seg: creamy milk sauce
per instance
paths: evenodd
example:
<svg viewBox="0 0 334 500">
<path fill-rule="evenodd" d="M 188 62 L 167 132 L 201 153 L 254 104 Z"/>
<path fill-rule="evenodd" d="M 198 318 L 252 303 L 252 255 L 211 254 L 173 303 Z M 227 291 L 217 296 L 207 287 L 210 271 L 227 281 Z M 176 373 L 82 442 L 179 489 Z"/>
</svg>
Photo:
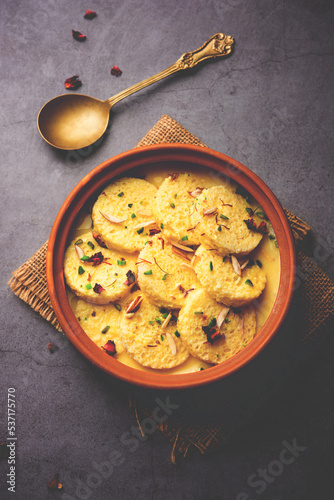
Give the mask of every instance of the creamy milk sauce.
<svg viewBox="0 0 334 500">
<path fill-rule="evenodd" d="M 252 303 L 256 310 L 257 324 L 257 334 L 266 321 L 273 307 L 278 291 L 280 276 L 280 257 L 278 248 L 275 245 L 275 240 L 265 235 L 257 248 L 249 254 L 251 258 L 260 260 L 267 277 L 266 286 L 259 298 Z M 142 366 L 134 360 L 125 352 L 120 354 L 116 354 L 115 359 L 129 366 L 146 372 L 172 374 L 180 374 L 196 372 L 203 368 L 207 368 L 213 366 L 191 356 L 181 365 L 171 369 L 156 370 Z M 172 172 L 165 170 L 151 167 L 146 169 L 146 180 L 158 187 L 167 175 Z M 205 178 L 205 187 L 210 187 L 222 184 L 226 184 L 226 178 L 217 172 L 208 172 L 198 171 L 197 173 Z M 92 228 L 92 220 L 90 215 L 86 215 L 75 230 L 73 237 L 77 237 Z M 77 299 L 69 290 L 68 295 L 70 304 L 74 304 Z M 184 172 L 184 169 L 180 170 L 173 168 L 173 172 Z M 256 203 L 248 205 L 254 209 L 258 206 Z M 230 181 L 232 186 L 238 186 L 232 181 Z M 128 302 L 128 298 L 126 298 L 124 303 Z M 117 302 L 122 305 L 122 301 Z"/>
</svg>

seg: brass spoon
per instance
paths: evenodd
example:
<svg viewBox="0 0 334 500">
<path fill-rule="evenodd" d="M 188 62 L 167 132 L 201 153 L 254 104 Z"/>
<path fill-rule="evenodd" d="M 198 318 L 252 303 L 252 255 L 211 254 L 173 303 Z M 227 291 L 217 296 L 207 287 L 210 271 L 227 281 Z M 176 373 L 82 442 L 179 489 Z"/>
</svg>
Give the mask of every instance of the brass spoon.
<svg viewBox="0 0 334 500">
<path fill-rule="evenodd" d="M 134 85 L 110 98 L 104 101 L 83 94 L 64 94 L 52 99 L 43 106 L 38 115 L 37 123 L 40 134 L 47 143 L 56 148 L 64 150 L 72 150 L 84 148 L 96 142 L 105 133 L 109 120 L 109 113 L 112 106 L 126 97 L 178 71 L 191 68 L 205 59 L 229 55 L 234 41 L 233 37 L 219 33 L 213 36 L 198 49 L 184 54 L 172 65 L 163 71 Z"/>
</svg>

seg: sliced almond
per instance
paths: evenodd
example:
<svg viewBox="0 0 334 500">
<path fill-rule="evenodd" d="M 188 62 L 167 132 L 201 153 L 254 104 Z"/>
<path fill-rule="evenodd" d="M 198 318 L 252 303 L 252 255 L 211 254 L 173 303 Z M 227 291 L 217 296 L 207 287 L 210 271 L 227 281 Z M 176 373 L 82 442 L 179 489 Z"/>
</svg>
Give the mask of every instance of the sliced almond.
<svg viewBox="0 0 334 500">
<path fill-rule="evenodd" d="M 204 211 L 203 215 L 211 215 L 216 213 L 217 211 L 217 207 L 214 207 L 210 208 Z"/>
<path fill-rule="evenodd" d="M 137 296 L 127 307 L 125 312 L 128 314 L 133 313 L 139 310 L 141 303 L 143 299 L 143 296 Z"/>
<path fill-rule="evenodd" d="M 241 335 L 243 335 L 244 331 L 244 319 L 242 318 L 240 318 L 239 327 Z"/>
<path fill-rule="evenodd" d="M 203 188 L 197 187 L 194 191 L 190 192 L 187 193 L 191 195 L 191 196 L 195 198 L 199 196 L 202 192 L 205 189 Z"/>
<path fill-rule="evenodd" d="M 153 214 L 151 210 L 149 209 L 144 209 L 137 211 L 137 215 L 146 216 L 152 216 Z"/>
<path fill-rule="evenodd" d="M 217 325 L 219 329 L 220 329 L 225 320 L 226 317 L 230 309 L 229 307 L 224 306 L 221 310 L 218 316 L 217 321 Z"/>
<path fill-rule="evenodd" d="M 166 336 L 171 352 L 173 356 L 175 356 L 177 352 L 177 349 L 175 341 L 172 336 L 168 331 L 166 334 Z"/>
<path fill-rule="evenodd" d="M 173 241 L 170 241 L 171 245 L 180 249 L 187 252 L 194 252 L 194 249 L 191 248 L 177 243 Z"/>
<path fill-rule="evenodd" d="M 182 263 L 181 262 L 180 267 L 182 267 L 193 270 L 193 267 L 190 265 L 186 263 Z"/>
<path fill-rule="evenodd" d="M 121 219 L 117 217 L 110 215 L 100 211 L 101 215 L 106 219 L 111 222 L 116 223 L 121 223 L 125 222 L 126 219 Z"/>
<path fill-rule="evenodd" d="M 75 248 L 78 258 L 81 259 L 83 257 L 84 253 L 83 249 L 80 246 L 76 245 L 75 244 Z"/>
<path fill-rule="evenodd" d="M 161 327 L 163 330 L 167 327 L 170 320 L 172 316 L 172 313 L 169 313 L 165 320 L 161 326 Z"/>
<path fill-rule="evenodd" d="M 246 267 L 249 262 L 249 260 L 246 260 L 240 267 L 241 271 L 242 270 Z"/>
<path fill-rule="evenodd" d="M 190 258 L 183 252 L 179 249 L 173 246 L 172 245 L 172 249 L 173 253 L 174 253 L 181 256 L 187 260 L 190 261 Z"/>
<path fill-rule="evenodd" d="M 157 225 L 157 221 L 153 220 L 151 221 L 145 222 L 137 224 L 138 225 L 133 226 L 133 229 L 138 229 L 147 227 L 153 225 Z"/>
<path fill-rule="evenodd" d="M 231 256 L 232 266 L 234 271 L 237 275 L 241 276 L 241 268 L 239 263 L 237 259 L 234 255 Z"/>
</svg>

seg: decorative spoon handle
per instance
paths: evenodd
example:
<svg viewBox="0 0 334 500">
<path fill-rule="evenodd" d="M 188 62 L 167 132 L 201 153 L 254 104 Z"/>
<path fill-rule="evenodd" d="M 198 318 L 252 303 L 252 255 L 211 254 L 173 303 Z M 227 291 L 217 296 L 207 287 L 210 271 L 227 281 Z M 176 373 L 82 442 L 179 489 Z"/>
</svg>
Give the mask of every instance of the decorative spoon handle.
<svg viewBox="0 0 334 500">
<path fill-rule="evenodd" d="M 234 38 L 228 35 L 221 33 L 217 33 L 196 50 L 192 52 L 186 52 L 173 64 L 169 67 L 155 75 L 144 80 L 113 96 L 106 101 L 112 108 L 112 106 L 126 97 L 172 74 L 182 70 L 192 68 L 201 62 L 207 59 L 225 56 L 231 53 Z"/>
</svg>

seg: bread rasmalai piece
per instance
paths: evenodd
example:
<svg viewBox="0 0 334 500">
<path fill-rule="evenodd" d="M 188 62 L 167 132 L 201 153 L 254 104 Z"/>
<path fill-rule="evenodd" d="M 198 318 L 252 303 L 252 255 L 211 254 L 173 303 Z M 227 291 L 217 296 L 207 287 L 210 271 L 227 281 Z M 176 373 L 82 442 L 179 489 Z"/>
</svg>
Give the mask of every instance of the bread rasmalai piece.
<svg viewBox="0 0 334 500">
<path fill-rule="evenodd" d="M 120 354 L 124 351 L 124 347 L 122 343 L 120 334 L 121 306 L 117 303 L 113 304 L 99 305 L 89 303 L 81 299 L 74 297 L 71 302 L 72 310 L 84 331 L 95 344 L 101 347 L 109 340 L 115 342 L 116 348 L 116 354 Z"/>
<path fill-rule="evenodd" d="M 140 291 L 132 295 L 123 312 L 121 322 L 121 336 L 123 344 L 128 354 L 137 362 L 146 367 L 150 367 L 156 369 L 167 369 L 172 368 L 181 364 L 189 357 L 189 353 L 183 344 L 177 329 L 177 318 L 173 311 L 158 307 L 148 300 L 148 298 Z"/>
<path fill-rule="evenodd" d="M 243 254 L 247 254 L 253 250 L 260 242 L 263 235 L 259 232 L 254 231 L 249 229 L 245 221 L 249 220 L 249 214 L 246 209 L 250 207 L 246 200 L 240 195 L 233 192 L 230 186 L 218 185 L 202 191 L 196 199 L 195 206 L 191 216 L 192 220 L 192 224 L 195 228 L 194 232 L 196 233 L 200 241 L 208 247 L 217 249 L 224 253 Z M 259 224 L 263 221 L 253 214 L 254 221 Z"/>
<path fill-rule="evenodd" d="M 193 269 L 190 265 L 194 252 L 187 252 L 179 248 L 164 240 L 163 237 L 158 234 L 151 238 L 141 251 L 138 258 L 138 283 L 141 289 L 149 298 L 153 302 L 158 305 L 173 308 L 180 308 L 184 303 L 185 297 L 195 289 L 202 287 Z"/>
<path fill-rule="evenodd" d="M 165 178 L 158 190 L 152 207 L 155 217 L 159 222 L 162 228 L 163 236 L 167 239 L 171 238 L 184 245 L 199 245 L 198 235 L 194 231 L 188 230 L 193 227 L 190 215 L 194 208 L 196 193 L 200 193 L 207 185 L 207 180 L 196 174 L 182 173 L 178 173 L 172 174 Z"/>
<path fill-rule="evenodd" d="M 70 290 L 76 295 L 91 303 L 98 304 L 105 304 L 119 300 L 129 294 L 131 286 L 136 281 L 137 271 L 137 255 L 112 250 L 101 247 L 93 237 L 92 232 L 88 232 L 73 240 L 66 250 L 64 258 L 64 274 L 66 282 Z"/>
<path fill-rule="evenodd" d="M 207 362 L 214 364 L 220 363 L 228 359 L 234 355 L 249 343 L 254 337 L 256 333 L 256 317 L 254 309 L 251 305 L 240 309 L 227 308 L 221 304 L 218 303 L 203 289 L 195 291 L 187 297 L 184 307 L 179 311 L 178 327 L 183 343 L 193 356 Z M 219 329 L 219 317 L 221 313 L 227 315 Z"/>
<path fill-rule="evenodd" d="M 157 228 L 151 208 L 151 204 L 157 192 L 157 188 L 152 184 L 142 179 L 125 177 L 117 180 L 108 185 L 102 192 L 97 199 L 92 210 L 92 217 L 94 230 L 108 248 L 134 253 L 140 251 L 144 244 L 151 229 Z"/>
<path fill-rule="evenodd" d="M 225 255 L 217 251 L 205 248 L 202 244 L 196 251 L 193 266 L 198 277 L 202 285 L 216 301 L 229 306 L 239 307 L 249 304 L 255 299 L 259 297 L 266 285 L 266 274 L 262 268 L 260 262 L 247 257 L 238 257 L 234 255 Z"/>
</svg>

